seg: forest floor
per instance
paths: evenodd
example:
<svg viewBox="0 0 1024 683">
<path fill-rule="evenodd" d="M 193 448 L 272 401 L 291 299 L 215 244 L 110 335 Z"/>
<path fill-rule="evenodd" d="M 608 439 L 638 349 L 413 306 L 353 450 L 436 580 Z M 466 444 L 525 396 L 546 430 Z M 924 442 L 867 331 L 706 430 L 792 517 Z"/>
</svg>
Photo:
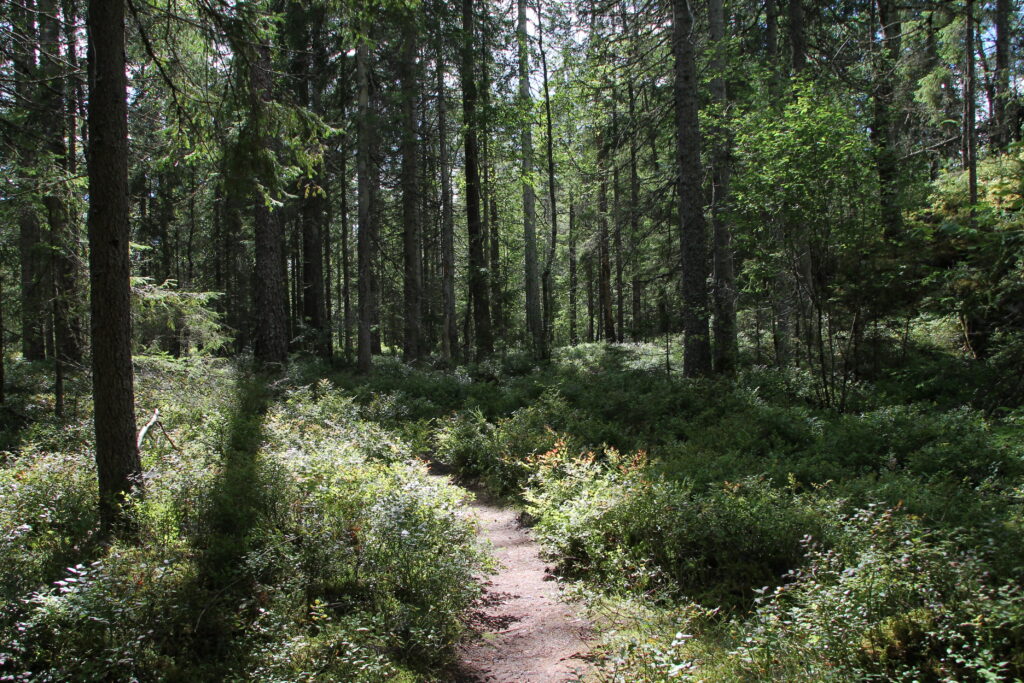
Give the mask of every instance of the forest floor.
<svg viewBox="0 0 1024 683">
<path fill-rule="evenodd" d="M 576 606 L 565 601 L 560 592 L 557 581 L 541 558 L 538 543 L 522 525 L 517 511 L 496 501 L 482 488 L 470 484 L 467 488 L 472 496 L 471 513 L 478 521 L 480 538 L 491 546 L 497 564 L 496 573 L 486 579 L 484 595 L 474 607 L 469 619 L 475 633 L 458 649 L 458 660 L 451 674 L 455 683 L 565 683 L 578 680 L 589 670 L 588 657 L 592 627 Z"/>
</svg>

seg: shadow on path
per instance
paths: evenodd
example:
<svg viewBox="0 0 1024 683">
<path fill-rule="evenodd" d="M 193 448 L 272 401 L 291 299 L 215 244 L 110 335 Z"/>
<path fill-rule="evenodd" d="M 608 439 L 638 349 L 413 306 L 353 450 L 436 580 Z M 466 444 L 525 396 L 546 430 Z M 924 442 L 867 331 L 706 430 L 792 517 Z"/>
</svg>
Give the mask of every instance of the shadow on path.
<svg viewBox="0 0 1024 683">
<path fill-rule="evenodd" d="M 274 489 L 260 460 L 259 451 L 264 439 L 264 417 L 273 396 L 265 378 L 244 374 L 237 382 L 233 409 L 226 422 L 220 445 L 222 468 L 210 492 L 198 541 L 198 584 L 204 588 L 208 601 L 195 625 L 196 645 L 204 650 L 196 659 L 220 662 L 227 667 L 233 638 L 239 633 L 239 609 L 252 593 L 252 575 L 244 562 L 258 541 L 253 534 L 261 519 L 274 505 Z"/>
</svg>

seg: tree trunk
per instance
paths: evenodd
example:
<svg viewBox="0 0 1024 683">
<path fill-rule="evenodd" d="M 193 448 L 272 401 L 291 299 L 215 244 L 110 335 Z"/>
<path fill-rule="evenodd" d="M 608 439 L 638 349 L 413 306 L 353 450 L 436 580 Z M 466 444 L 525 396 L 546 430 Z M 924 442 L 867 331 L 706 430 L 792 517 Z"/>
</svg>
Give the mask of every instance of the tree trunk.
<svg viewBox="0 0 1024 683">
<path fill-rule="evenodd" d="M 399 71 L 401 94 L 403 126 L 401 144 L 402 163 L 401 176 L 403 219 L 404 284 L 403 290 L 404 314 L 403 355 L 406 362 L 418 359 L 421 350 L 422 324 L 422 268 L 421 253 L 422 245 L 418 189 L 419 167 L 418 120 L 416 106 L 418 95 L 418 84 L 416 62 L 418 49 L 417 40 L 416 15 L 406 17 L 402 30 L 402 57 Z"/>
<path fill-rule="evenodd" d="M 301 215 L 302 237 L 302 308 L 304 325 L 313 336 L 314 349 L 318 356 L 325 358 L 330 356 L 330 346 L 325 322 L 323 240 L 322 224 L 325 209 L 323 198 L 318 194 L 324 190 L 320 187 L 321 178 L 307 182 L 305 191 L 312 194 L 305 200 Z"/>
<path fill-rule="evenodd" d="M 463 0 L 462 9 L 463 26 L 461 71 L 460 76 L 463 92 L 463 106 L 465 154 L 467 229 L 469 241 L 469 291 L 473 311 L 476 349 L 478 358 L 490 355 L 493 351 L 486 272 L 487 268 L 481 216 L 481 200 L 478 137 L 479 123 L 476 110 L 477 94 L 474 41 L 475 31 L 474 0 Z"/>
<path fill-rule="evenodd" d="M 142 469 L 136 442 L 131 345 L 128 172 L 127 88 L 125 53 L 124 0 L 90 0 L 87 23 L 89 64 L 88 157 L 89 196 L 88 235 L 90 250 L 90 286 L 93 386 L 100 521 L 103 534 L 126 532 L 127 510 L 122 504 L 142 487 Z"/>
<path fill-rule="evenodd" d="M 598 300 L 600 311 L 600 325 L 599 334 L 608 342 L 614 343 L 616 339 L 612 297 L 609 236 L 608 231 L 608 171 L 607 166 L 608 144 L 602 136 L 598 137 L 598 172 L 600 176 L 599 186 L 598 215 L 599 226 L 598 231 Z"/>
<path fill-rule="evenodd" d="M 350 362 L 352 355 L 352 326 L 353 321 L 351 299 L 350 243 L 350 234 L 348 192 L 350 184 L 348 174 L 348 148 L 343 144 L 341 152 L 341 167 L 340 171 L 342 187 L 341 206 L 341 230 L 340 251 L 341 273 L 340 284 L 341 290 L 339 294 L 342 303 L 343 313 L 342 330 L 344 355 L 346 362 Z"/>
<path fill-rule="evenodd" d="M 5 365 L 6 351 L 5 336 L 6 332 L 5 328 L 2 302 L 4 301 L 3 278 L 3 273 L 0 271 L 0 406 L 4 405 L 6 396 L 5 391 L 6 382 L 5 373 Z"/>
<path fill-rule="evenodd" d="M 501 261 L 500 238 L 500 225 L 496 185 L 492 182 L 489 187 L 489 219 L 488 223 L 491 229 L 486 232 L 486 244 L 489 245 L 488 269 L 490 292 L 490 300 L 492 307 L 492 338 L 500 338 L 504 335 L 506 328 L 503 271 Z"/>
<path fill-rule="evenodd" d="M 299 180 L 297 186 L 299 197 L 297 209 L 300 232 L 299 256 L 301 268 L 293 268 L 294 275 L 298 277 L 297 287 L 293 287 L 294 299 L 293 309 L 296 313 L 301 310 L 302 332 L 307 335 L 307 347 L 321 357 L 330 357 L 330 333 L 326 323 L 323 226 L 326 210 L 323 185 L 323 173 L 318 164 L 312 175 Z M 314 12 L 308 11 L 299 3 L 290 3 L 286 10 L 285 24 L 290 52 L 291 87 L 297 106 L 319 113 L 318 75 L 312 71 L 311 57 L 317 53 L 311 38 L 318 22 Z"/>
<path fill-rule="evenodd" d="M 799 74 L 806 68 L 806 50 L 807 50 L 805 29 L 803 0 L 789 0 L 788 8 L 790 51 L 793 74 Z M 676 0 L 677 6 L 682 0 Z"/>
<path fill-rule="evenodd" d="M 534 167 L 532 129 L 532 102 L 529 85 L 529 51 L 528 46 L 526 0 L 517 0 L 518 14 L 517 38 L 518 42 L 519 101 L 521 120 L 520 124 L 523 219 L 525 266 L 525 304 L 527 328 L 531 343 L 531 348 L 535 357 L 544 357 L 544 333 L 541 317 L 538 282 L 538 266 L 536 236 L 536 201 L 533 183 L 533 173 Z"/>
<path fill-rule="evenodd" d="M 441 269 L 442 303 L 442 357 L 447 361 L 458 361 L 458 328 L 455 293 L 455 264 L 453 207 L 451 179 L 451 164 L 448 147 L 447 100 L 446 92 L 445 77 L 446 67 L 442 41 L 439 37 L 436 49 L 436 63 L 439 152 L 439 170 L 441 177 Z"/>
<path fill-rule="evenodd" d="M 901 28 L 898 10 L 892 0 L 877 0 L 878 14 L 881 26 L 881 70 L 876 76 L 876 90 L 874 100 L 874 123 L 872 127 L 872 136 L 876 151 L 876 170 L 879 181 L 881 217 L 884 237 L 891 242 L 897 240 L 902 230 L 902 217 L 899 199 L 900 182 L 897 149 L 897 123 L 894 119 L 895 95 L 893 80 L 900 54 Z"/>
<path fill-rule="evenodd" d="M 996 50 L 995 61 L 996 72 L 994 81 L 995 95 L 993 104 L 995 119 L 995 131 L 993 139 L 996 149 L 1004 150 L 1015 137 L 1010 124 L 1011 118 L 1010 114 L 1014 107 L 1013 94 L 1010 88 L 1011 36 L 1011 0 L 996 0 L 995 15 Z"/>
<path fill-rule="evenodd" d="M 630 220 L 631 240 L 634 245 L 639 238 L 640 220 L 639 191 L 637 122 L 636 115 L 636 98 L 633 83 L 628 83 L 628 112 L 631 129 L 630 134 L 629 156 L 630 174 Z M 631 286 L 633 303 L 632 314 L 631 337 L 634 342 L 639 341 L 642 337 L 641 291 L 642 287 L 640 279 L 640 261 L 635 254 L 631 260 L 632 282 Z"/>
<path fill-rule="evenodd" d="M 379 250 L 381 217 L 382 206 L 380 200 L 381 166 L 378 160 L 378 151 L 379 139 L 376 134 L 376 129 L 371 129 L 371 146 L 369 154 L 370 170 L 368 241 L 370 252 L 371 266 L 369 272 L 370 306 L 369 310 L 371 351 L 373 355 L 382 355 L 382 322 L 380 306 L 382 300 L 381 291 L 382 291 L 380 274 L 381 263 L 377 256 Z M 379 103 L 375 102 L 371 108 L 374 113 L 381 110 L 378 107 Z"/>
<path fill-rule="evenodd" d="M 358 280 L 358 334 L 357 345 L 358 367 L 361 372 L 369 372 L 372 360 L 372 317 L 374 305 L 371 299 L 373 295 L 372 278 L 373 264 L 371 234 L 370 177 L 371 128 L 369 98 L 369 51 L 367 42 L 364 38 L 359 44 L 357 52 L 358 124 L 357 172 L 358 194 L 358 225 L 359 229 L 357 242 Z"/>
<path fill-rule="evenodd" d="M 253 282 L 256 325 L 254 343 L 254 359 L 262 366 L 281 365 L 287 362 L 288 349 L 287 282 L 282 267 L 285 256 L 285 243 L 283 227 L 279 215 L 271 211 L 262 193 L 271 191 L 276 183 L 269 169 L 256 165 L 258 183 L 264 189 L 254 188 L 251 196 L 254 233 L 255 277 Z M 267 106 L 273 96 L 273 87 L 269 44 L 258 45 L 250 68 L 250 108 L 248 125 L 255 127 L 252 138 L 265 154 L 272 153 L 273 143 L 266 130 Z"/>
<path fill-rule="evenodd" d="M 707 239 L 702 197 L 702 176 L 698 111 L 698 84 L 695 60 L 695 49 L 692 40 L 693 18 L 688 0 L 673 0 L 673 50 L 675 62 L 674 94 L 675 98 L 676 148 L 679 204 L 679 226 L 682 278 L 684 353 L 683 369 L 685 377 L 694 377 L 708 374 L 711 370 L 707 281 Z"/>
<path fill-rule="evenodd" d="M 70 191 L 63 179 L 69 171 L 69 159 L 65 136 L 66 114 L 66 87 L 65 83 L 58 4 L 55 0 L 42 0 L 39 4 L 41 93 L 40 104 L 44 126 L 44 148 L 55 162 L 52 173 L 62 181 L 51 186 L 55 190 L 42 197 L 48 220 L 54 298 L 53 311 L 56 358 L 59 364 L 79 364 L 82 358 L 81 327 L 74 303 L 79 292 L 77 262 L 75 251 L 78 239 L 65 197 Z"/>
<path fill-rule="evenodd" d="M 538 35 L 542 67 L 542 73 L 545 103 L 547 168 L 550 222 L 550 239 L 542 277 L 543 302 L 543 321 L 545 345 L 545 356 L 550 355 L 550 345 L 554 343 L 554 286 L 552 273 L 557 250 L 558 229 L 556 193 L 556 169 L 553 154 L 553 128 L 546 53 L 542 42 L 543 38 L 542 27 L 538 27 Z"/>
<path fill-rule="evenodd" d="M 44 289 L 45 272 L 39 220 L 35 207 L 27 198 L 35 194 L 35 186 L 28 181 L 30 167 L 35 166 L 37 155 L 35 142 L 28 136 L 19 136 L 17 142 L 18 162 L 22 168 L 18 175 L 24 179 L 19 189 L 25 198 L 18 207 L 21 314 L 21 336 L 22 352 L 25 359 L 31 361 L 45 359 L 44 324 L 46 311 Z M 37 77 L 35 3 L 29 0 L 23 4 L 14 6 L 14 20 L 21 39 L 15 42 L 13 61 L 16 100 L 23 109 L 30 110 L 35 106 L 35 84 Z"/>
<path fill-rule="evenodd" d="M 584 256 L 584 277 L 586 281 L 586 297 L 587 323 L 587 342 L 591 343 L 595 341 L 595 299 L 593 275 L 593 254 L 592 252 Z"/>
<path fill-rule="evenodd" d="M 575 233 L 575 203 L 570 195 L 569 204 L 568 246 L 569 254 L 569 343 L 574 346 L 579 343 L 577 328 L 577 299 L 578 295 L 576 238 Z"/>
<path fill-rule="evenodd" d="M 969 199 L 972 207 L 977 204 L 978 198 L 977 175 L 977 142 L 976 119 L 976 75 L 974 49 L 975 35 L 974 0 L 967 0 L 965 8 L 966 22 L 966 43 L 965 47 L 966 67 L 964 90 L 964 163 L 968 171 L 969 187 Z"/>
<path fill-rule="evenodd" d="M 778 43 L 778 9 L 777 0 L 765 0 L 765 51 L 769 65 L 774 65 L 777 59 Z"/>
<path fill-rule="evenodd" d="M 715 311 L 714 324 L 714 367 L 717 372 L 727 374 L 735 370 L 738 352 L 735 281 L 731 231 L 727 221 L 725 205 L 728 197 L 731 166 L 731 143 L 726 125 L 720 119 L 715 122 L 714 147 L 712 154 L 712 204 L 711 211 L 713 236 L 714 304 Z M 713 51 L 711 66 L 714 75 L 711 85 L 712 96 L 718 107 L 717 117 L 724 117 L 728 102 L 726 84 L 724 76 L 726 67 L 724 50 L 725 28 L 723 0 L 709 0 L 710 37 Z"/>
</svg>

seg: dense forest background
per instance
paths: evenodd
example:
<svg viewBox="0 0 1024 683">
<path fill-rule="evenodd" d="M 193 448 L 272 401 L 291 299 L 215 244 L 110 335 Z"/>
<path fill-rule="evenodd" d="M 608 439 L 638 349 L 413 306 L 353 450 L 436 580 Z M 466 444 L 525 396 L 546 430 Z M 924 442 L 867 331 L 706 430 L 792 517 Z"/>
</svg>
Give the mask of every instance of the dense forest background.
<svg viewBox="0 0 1024 683">
<path fill-rule="evenodd" d="M 911 322 L 922 314 L 951 322 L 967 357 L 1013 357 L 1017 143 L 1021 125 L 1017 91 L 1020 12 L 1013 3 L 723 2 L 707 3 L 547 3 L 539 6 L 435 3 L 132 4 L 129 8 L 129 181 L 136 346 L 179 355 L 193 351 L 252 352 L 263 362 L 282 362 L 289 351 L 360 362 L 383 352 L 467 360 L 521 347 L 545 358 L 549 349 L 582 341 L 645 341 L 685 331 L 687 376 L 732 371 L 741 345 L 752 362 L 813 368 L 823 403 L 843 407 L 852 381 L 891 365 Z M 82 12 L 75 4 L 16 3 L 4 15 L 5 307 L 8 335 L 25 359 L 79 363 L 86 348 L 84 240 L 86 80 Z M 1014 371 L 990 396 L 992 406 L 1018 389 Z M 199 309 L 217 312 L 220 328 Z"/>
<path fill-rule="evenodd" d="M 563 578 L 579 582 L 605 631 L 595 655 L 609 680 L 743 679 L 1011 679 L 1024 671 L 1021 424 L 1024 393 L 1024 121 L 1022 8 L 1017 0 L 332 1 L 328 0 L 11 0 L 0 9 L 0 406 L 2 412 L 0 534 L 0 676 L 92 678 L 428 679 L 449 664 L 485 558 L 456 512 L 461 493 L 426 478 L 416 458 L 428 455 L 523 507 Z"/>
</svg>

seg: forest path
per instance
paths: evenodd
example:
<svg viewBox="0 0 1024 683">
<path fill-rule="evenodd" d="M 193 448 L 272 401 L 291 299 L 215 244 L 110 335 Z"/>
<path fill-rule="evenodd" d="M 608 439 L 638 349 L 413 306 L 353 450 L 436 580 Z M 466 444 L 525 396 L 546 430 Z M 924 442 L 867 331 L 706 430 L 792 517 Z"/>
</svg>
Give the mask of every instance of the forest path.
<svg viewBox="0 0 1024 683">
<path fill-rule="evenodd" d="M 557 583 L 539 556 L 539 545 L 520 523 L 516 510 L 498 505 L 483 491 L 475 487 L 467 487 L 473 497 L 469 513 L 478 520 L 480 537 L 489 543 L 499 564 L 497 573 L 487 580 L 483 597 L 473 609 L 470 621 L 477 634 L 460 646 L 452 680 L 457 683 L 563 683 L 579 680 L 581 674 L 589 669 L 586 659 L 592 627 L 574 606 L 561 601 Z"/>
</svg>

